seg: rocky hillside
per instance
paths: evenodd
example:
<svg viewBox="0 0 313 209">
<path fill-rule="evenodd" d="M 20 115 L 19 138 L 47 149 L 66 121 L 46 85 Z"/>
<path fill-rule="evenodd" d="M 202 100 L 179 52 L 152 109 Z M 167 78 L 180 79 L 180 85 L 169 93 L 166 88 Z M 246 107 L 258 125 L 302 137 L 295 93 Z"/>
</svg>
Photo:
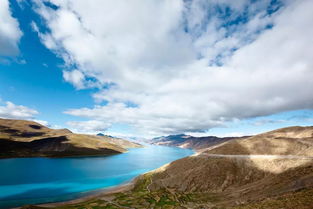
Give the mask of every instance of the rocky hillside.
<svg viewBox="0 0 313 209">
<path fill-rule="evenodd" d="M 313 156 L 313 127 L 297 127 L 292 127 L 284 128 L 253 136 L 248 138 L 234 140 L 209 149 L 204 152 L 211 154 L 217 154 L 240 155 L 292 155 Z"/>
<path fill-rule="evenodd" d="M 258 202 L 268 198 L 276 199 L 287 194 L 294 194 L 297 192 L 306 190 L 313 191 L 313 163 L 312 159 L 306 158 L 297 159 L 279 158 L 260 158 L 227 157 L 213 157 L 200 154 L 200 155 L 185 158 L 174 162 L 161 168 L 140 177 L 136 180 L 136 188 L 141 188 L 141 192 L 145 191 L 153 196 L 156 201 L 166 195 L 165 203 L 173 202 L 174 208 L 212 208 L 216 209 L 229 208 L 240 206 L 245 206 L 252 204 L 256 207 Z M 303 205 L 307 204 L 308 196 L 305 197 L 301 195 L 292 208 L 304 208 Z M 282 202 L 275 207 L 264 207 L 267 209 L 287 208 L 286 203 Z M 313 203 L 310 199 L 311 207 Z M 134 196 L 131 192 L 129 195 Z"/>
<path fill-rule="evenodd" d="M 209 204 L 224 206 L 233 206 L 237 204 L 245 204 L 266 198 L 273 197 L 300 190 L 313 188 L 313 127 L 291 127 L 280 129 L 251 137 L 243 139 L 232 140 L 221 144 L 196 155 L 175 161 L 163 167 L 141 177 L 142 179 L 149 178 L 150 183 L 146 188 L 151 191 L 156 191 L 164 189 L 180 193 L 194 193 L 207 196 L 218 197 L 219 200 L 213 201 Z"/>
<path fill-rule="evenodd" d="M 213 136 L 195 137 L 188 135 L 182 134 L 178 134 L 180 135 L 172 135 L 160 137 L 155 138 L 151 140 L 151 143 L 157 145 L 174 146 L 182 148 L 187 148 L 194 149 L 198 151 L 209 147 L 217 145 L 230 140 L 237 139 L 236 137 L 219 137 Z"/>
<path fill-rule="evenodd" d="M 112 138 L 80 134 L 76 134 L 66 129 L 51 129 L 40 124 L 32 121 L 18 120 L 0 119 L 0 158 L 19 157 L 29 157 L 40 156 L 53 157 L 76 156 L 84 156 L 105 155 L 121 153 L 126 151 L 126 148 L 136 147 L 140 147 L 140 145 L 135 143 L 129 142 L 125 140 Z"/>
</svg>

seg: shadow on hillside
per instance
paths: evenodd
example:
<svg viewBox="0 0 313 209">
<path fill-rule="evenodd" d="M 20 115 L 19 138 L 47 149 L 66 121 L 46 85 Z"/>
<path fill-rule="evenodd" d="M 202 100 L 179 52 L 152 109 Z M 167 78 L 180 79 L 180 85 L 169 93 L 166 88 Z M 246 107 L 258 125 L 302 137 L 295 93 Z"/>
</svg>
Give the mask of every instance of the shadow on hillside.
<svg viewBox="0 0 313 209">
<path fill-rule="evenodd" d="M 69 139 L 65 136 L 58 136 L 56 137 L 51 137 L 35 140 L 30 142 L 26 142 L 14 141 L 7 139 L 0 139 L 0 158 L 19 157 L 34 157 L 38 156 L 51 157 L 60 157 L 81 156 L 92 156 L 112 154 L 117 154 L 121 152 L 106 148 L 98 148 L 96 149 L 84 147 L 80 147 L 73 144 L 69 143 Z"/>
</svg>

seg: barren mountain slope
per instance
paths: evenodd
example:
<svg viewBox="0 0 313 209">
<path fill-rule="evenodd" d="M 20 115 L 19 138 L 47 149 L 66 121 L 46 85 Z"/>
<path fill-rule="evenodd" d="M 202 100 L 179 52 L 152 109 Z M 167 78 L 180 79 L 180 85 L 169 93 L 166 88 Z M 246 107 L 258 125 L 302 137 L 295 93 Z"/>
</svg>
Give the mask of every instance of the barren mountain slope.
<svg viewBox="0 0 313 209">
<path fill-rule="evenodd" d="M 119 146 L 126 149 L 131 148 L 141 148 L 142 146 L 142 145 L 137 143 L 126 140 L 119 138 L 112 137 L 108 136 L 95 136 L 98 138 L 102 140 L 104 140 L 108 142 Z"/>
<path fill-rule="evenodd" d="M 190 148 L 199 151 L 206 148 L 220 144 L 224 142 L 230 141 L 238 138 L 236 137 L 219 137 L 213 136 L 195 137 L 187 135 L 181 134 L 179 135 L 173 135 L 161 137 L 156 138 L 152 139 L 152 144 L 158 145 L 173 146 L 184 148 Z M 246 137 L 242 137 L 240 138 L 244 138 Z"/>
<path fill-rule="evenodd" d="M 140 145 L 130 142 L 126 142 L 124 139 L 124 146 L 121 146 L 121 139 L 117 140 L 113 139 L 107 140 L 109 137 L 101 137 L 89 135 L 75 134 L 66 129 L 51 129 L 40 124 L 32 121 L 18 120 L 0 119 L 0 158 L 15 157 L 23 157 L 44 156 L 53 157 L 76 156 L 104 155 L 121 153 L 126 151 L 126 147 L 137 147 Z"/>
<path fill-rule="evenodd" d="M 36 139 L 40 139 L 44 137 L 46 138 L 54 136 L 57 136 L 69 134 L 73 133 L 70 130 L 66 129 L 51 129 L 36 122 L 32 121 L 23 120 L 3 119 L 0 118 L 0 137 L 3 139 L 8 139 L 16 141 L 22 141 L 26 142 L 31 141 Z"/>
<path fill-rule="evenodd" d="M 303 189 L 309 189 L 313 188 L 313 140 L 312 135 L 313 131 L 313 127 L 289 127 L 254 136 L 246 139 L 242 139 L 226 142 L 199 154 L 178 160 L 171 163 L 141 177 L 136 180 L 140 183 L 144 180 L 150 182 L 147 186 L 148 191 L 156 191 L 164 189 L 177 193 L 195 193 L 206 196 L 220 197 L 214 204 L 221 206 L 232 206 L 238 203 L 246 203 L 249 201 L 256 201 L 264 198 L 277 196 Z"/>
<path fill-rule="evenodd" d="M 208 149 L 206 153 L 214 154 L 247 155 L 265 155 L 263 154 L 272 155 L 290 155 L 313 156 L 313 127 L 297 127 L 291 127 L 279 129 L 247 138 L 243 139 L 239 139 L 224 143 L 216 147 Z"/>
</svg>

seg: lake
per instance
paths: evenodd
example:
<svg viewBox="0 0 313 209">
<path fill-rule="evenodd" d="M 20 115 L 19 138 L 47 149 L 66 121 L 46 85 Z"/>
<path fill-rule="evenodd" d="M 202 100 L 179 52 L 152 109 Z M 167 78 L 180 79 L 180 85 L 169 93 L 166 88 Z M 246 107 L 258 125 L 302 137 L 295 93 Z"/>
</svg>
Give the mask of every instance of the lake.
<svg viewBox="0 0 313 209">
<path fill-rule="evenodd" d="M 137 176 L 148 171 L 155 169 L 167 163 L 190 155 L 194 153 L 192 150 L 161 146 L 149 146 L 143 148 L 131 149 L 126 153 L 104 157 L 55 158 L 26 158 L 0 159 L 0 208 L 7 208 L 19 206 L 27 204 L 33 204 L 62 201 L 75 199 L 100 189 L 103 189 L 125 183 Z"/>
</svg>

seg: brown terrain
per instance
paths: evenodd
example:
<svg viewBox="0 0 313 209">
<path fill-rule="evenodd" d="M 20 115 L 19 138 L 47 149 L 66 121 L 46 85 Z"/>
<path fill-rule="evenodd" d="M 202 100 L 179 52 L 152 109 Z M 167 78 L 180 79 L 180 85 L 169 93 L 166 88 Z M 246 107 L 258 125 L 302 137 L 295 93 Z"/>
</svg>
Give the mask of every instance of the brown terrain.
<svg viewBox="0 0 313 209">
<path fill-rule="evenodd" d="M 140 176 L 134 180 L 133 187 L 127 191 L 120 191 L 114 194 L 105 194 L 72 204 L 58 205 L 57 209 L 74 208 L 157 208 L 172 208 L 187 209 L 191 208 L 204 209 L 224 209 L 228 208 L 239 209 L 313 209 L 313 203 L 313 127 L 289 127 L 242 139 L 231 140 L 207 149 L 192 156 L 180 159 L 153 171 Z M 24 208 L 38 208 L 33 206 L 28 206 Z"/>
<path fill-rule="evenodd" d="M 173 146 L 182 148 L 186 148 L 193 149 L 197 151 L 202 151 L 202 149 L 206 149 L 206 148 L 220 144 L 234 139 L 243 138 L 248 138 L 246 137 L 220 137 L 212 136 L 196 137 L 188 135 L 181 134 L 179 135 L 173 135 L 160 137 L 152 139 L 151 144 L 158 145 L 169 146 Z"/>
<path fill-rule="evenodd" d="M 291 127 L 279 129 L 247 138 L 235 140 L 217 146 L 206 150 L 205 153 L 216 154 L 239 155 L 290 155 L 313 156 L 313 127 L 304 127 L 294 126 L 296 127 Z"/>
<path fill-rule="evenodd" d="M 149 190 L 156 190 L 164 188 L 174 191 L 181 192 L 206 194 L 210 196 L 217 197 L 216 205 L 227 206 L 252 202 L 258 200 L 301 190 L 306 189 L 313 189 L 313 127 L 289 127 L 246 138 L 229 141 L 210 148 L 193 156 L 178 160 L 155 171 L 150 174 L 151 182 L 148 186 Z M 210 208 L 208 203 L 206 207 Z"/>
<path fill-rule="evenodd" d="M 88 156 L 105 155 L 116 154 L 125 152 L 127 148 L 138 147 L 142 147 L 138 144 L 134 143 L 125 140 L 113 138 L 111 137 L 76 134 L 66 129 L 51 129 L 33 121 L 4 119 L 0 119 L 0 158 L 23 157 L 36 157 L 40 156 L 45 157 L 55 157 L 78 156 Z"/>
</svg>

